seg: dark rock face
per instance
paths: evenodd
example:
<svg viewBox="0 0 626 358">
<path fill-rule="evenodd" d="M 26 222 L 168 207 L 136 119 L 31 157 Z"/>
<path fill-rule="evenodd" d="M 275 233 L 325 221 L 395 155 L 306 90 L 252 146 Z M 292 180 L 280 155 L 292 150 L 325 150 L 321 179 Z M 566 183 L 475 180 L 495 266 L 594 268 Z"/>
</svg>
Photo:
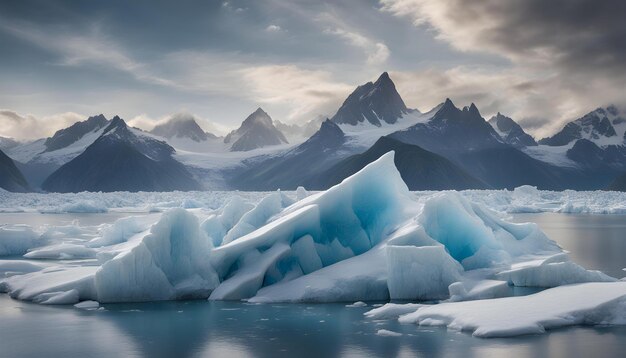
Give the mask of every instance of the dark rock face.
<svg viewBox="0 0 626 358">
<path fill-rule="evenodd" d="M 621 175 L 620 175 L 614 179 L 611 183 L 607 188 L 607 190 L 615 191 L 619 191 L 626 192 L 626 173 L 625 173 Z"/>
<path fill-rule="evenodd" d="M 272 145 L 286 144 L 288 142 L 284 135 L 275 127 L 270 116 L 260 108 L 259 108 L 244 120 L 238 129 L 228 134 L 223 141 L 226 143 L 232 143 L 231 147 L 231 151 L 247 151 Z"/>
<path fill-rule="evenodd" d="M 345 136 L 338 125 L 327 119 L 316 133 L 303 143 L 279 156 L 269 158 L 252 164 L 244 170 L 234 173 L 231 181 L 235 189 L 246 190 L 274 190 L 278 189 L 289 190 L 295 189 L 299 186 L 315 189 L 320 188 L 319 174 L 342 158 L 338 154 L 345 142 Z"/>
<path fill-rule="evenodd" d="M 417 145 L 425 149 L 439 154 L 454 153 L 461 151 L 474 151 L 506 145 L 492 127 L 482 117 L 474 104 L 461 110 L 454 105 L 448 98 L 428 123 L 419 123 L 407 129 L 393 133 L 391 137 L 406 143 Z"/>
<path fill-rule="evenodd" d="M 614 169 L 620 171 L 626 170 L 626 146 L 610 145 L 602 148 L 590 140 L 584 139 L 578 139 L 575 143 L 566 153 L 568 158 L 580 164 L 583 168 L 595 170 L 604 168 L 609 169 Z"/>
<path fill-rule="evenodd" d="M 504 188 L 511 189 L 524 184 L 534 185 L 543 189 L 561 189 L 568 186 L 566 173 L 558 167 L 542 162 L 531 157 L 509 144 L 505 143 L 492 126 L 483 119 L 475 105 L 460 109 L 455 106 L 448 98 L 428 123 L 419 123 L 405 130 L 392 133 L 390 137 L 409 144 L 417 145 L 427 150 L 443 156 L 462 168 L 471 175 L 493 188 Z"/>
<path fill-rule="evenodd" d="M 396 90 L 395 85 L 391 80 L 385 71 L 375 83 L 369 82 L 356 88 L 348 97 L 331 120 L 338 124 L 346 124 L 355 125 L 366 120 L 370 123 L 377 126 L 381 126 L 381 120 L 390 124 L 394 123 L 405 114 L 409 112 L 409 110 Z"/>
<path fill-rule="evenodd" d="M 320 189 L 329 187 L 338 183 L 357 172 L 389 151 L 395 151 L 394 162 L 407 186 L 412 190 L 445 190 L 484 189 L 489 188 L 486 184 L 472 176 L 452 162 L 441 156 L 423 149 L 418 146 L 407 144 L 388 137 L 382 137 L 369 149 L 363 153 L 351 156 L 337 163 L 320 176 L 323 185 Z"/>
<path fill-rule="evenodd" d="M 81 154 L 69 162 L 62 166 L 48 177 L 42 186 L 43 190 L 58 192 L 103 191 L 161 191 L 184 190 L 199 190 L 200 186 L 182 164 L 172 158 L 173 148 L 166 143 L 146 136 L 141 138 L 130 130 L 122 119 L 116 116 L 111 122 L 102 135 Z"/>
<path fill-rule="evenodd" d="M 175 138 L 187 138 L 197 142 L 207 141 L 210 138 L 218 138 L 214 135 L 203 131 L 192 116 L 188 115 L 179 115 L 171 118 L 165 123 L 155 126 L 151 133 L 168 139 Z"/>
<path fill-rule="evenodd" d="M 30 191 L 29 185 L 24 177 L 11 158 L 7 156 L 4 152 L 0 150 L 0 188 L 13 192 L 26 192 Z"/>
<path fill-rule="evenodd" d="M 85 135 L 89 133 L 103 128 L 108 125 L 108 121 L 101 113 L 100 115 L 89 117 L 87 120 L 75 123 L 69 127 L 59 130 L 51 137 L 46 139 L 44 144 L 46 148 L 45 152 L 49 152 L 69 146 L 80 139 Z"/>
<path fill-rule="evenodd" d="M 522 148 L 530 146 L 536 146 L 538 145 L 534 138 L 525 132 L 514 120 L 499 113 L 497 115 L 492 117 L 489 122 L 500 135 L 505 142 L 517 148 Z"/>
</svg>

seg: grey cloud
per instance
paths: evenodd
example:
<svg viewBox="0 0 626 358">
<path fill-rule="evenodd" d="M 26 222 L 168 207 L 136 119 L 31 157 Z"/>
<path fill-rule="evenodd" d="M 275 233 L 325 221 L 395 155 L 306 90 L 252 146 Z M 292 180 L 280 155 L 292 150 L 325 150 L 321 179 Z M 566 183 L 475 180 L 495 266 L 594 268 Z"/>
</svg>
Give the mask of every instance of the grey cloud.
<svg viewBox="0 0 626 358">
<path fill-rule="evenodd" d="M 465 95 L 484 101 L 488 98 L 497 99 L 502 103 L 501 111 L 513 112 L 521 123 L 526 123 L 540 134 L 554 130 L 565 122 L 596 108 L 611 103 L 626 103 L 626 39 L 626 2 L 606 0 L 512 0 L 508 1 L 492 0 L 444 0 L 435 2 L 423 0 L 381 0 L 382 10 L 400 16 L 408 16 L 420 27 L 427 25 L 434 29 L 438 38 L 449 43 L 457 49 L 468 52 L 486 52 L 501 56 L 512 62 L 504 79 L 501 71 L 482 76 L 482 81 L 474 81 L 470 89 L 459 83 L 458 76 L 454 77 L 455 83 L 438 82 L 447 89 L 466 90 Z M 488 78 L 509 81 L 502 83 L 495 83 Z"/>
<path fill-rule="evenodd" d="M 18 139 L 37 139 L 43 137 L 51 136 L 57 130 L 65 127 L 77 121 L 85 119 L 85 116 L 75 113 L 70 112 L 58 114 L 41 118 L 37 118 L 29 114 L 23 115 L 11 110 L 0 110 L 0 136 L 6 137 L 10 137 Z"/>
</svg>

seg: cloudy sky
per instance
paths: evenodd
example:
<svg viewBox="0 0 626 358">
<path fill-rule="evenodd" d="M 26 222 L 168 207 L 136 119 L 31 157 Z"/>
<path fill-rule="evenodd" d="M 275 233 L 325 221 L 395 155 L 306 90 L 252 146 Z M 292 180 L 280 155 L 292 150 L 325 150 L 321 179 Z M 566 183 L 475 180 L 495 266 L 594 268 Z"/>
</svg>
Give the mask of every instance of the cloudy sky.
<svg viewBox="0 0 626 358">
<path fill-rule="evenodd" d="M 0 135 L 27 138 L 45 137 L 62 127 L 93 114 L 102 113 L 109 117 L 118 114 L 136 125 L 149 129 L 154 122 L 179 112 L 193 113 L 205 128 L 216 131 L 235 126 L 260 105 L 274 118 L 286 122 L 303 122 L 321 115 L 331 116 L 355 86 L 374 79 L 383 71 L 388 71 L 408 106 L 426 111 L 449 97 L 459 106 L 475 102 L 485 118 L 499 111 L 512 117 L 538 137 L 551 133 L 568 120 L 608 103 L 626 105 L 626 1 L 609 0 L 434 0 L 374 0 L 316 1 L 293 0 L 163 1 L 0 1 Z"/>
</svg>

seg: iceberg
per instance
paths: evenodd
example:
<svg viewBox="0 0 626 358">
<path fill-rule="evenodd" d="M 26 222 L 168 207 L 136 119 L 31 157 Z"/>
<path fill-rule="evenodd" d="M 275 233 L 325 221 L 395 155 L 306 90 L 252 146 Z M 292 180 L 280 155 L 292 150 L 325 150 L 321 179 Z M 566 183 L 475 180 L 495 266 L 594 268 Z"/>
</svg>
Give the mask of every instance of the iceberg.
<svg viewBox="0 0 626 358">
<path fill-rule="evenodd" d="M 21 255 L 27 252 L 27 250 L 37 245 L 39 235 L 28 226 L 24 225 L 15 225 L 13 226 L 0 227 L 0 256 L 8 256 Z"/>
<path fill-rule="evenodd" d="M 129 250 L 118 255 L 103 264 L 95 273 L 93 280 L 95 292 L 94 300 L 102 302 L 149 301 L 207 297 L 218 283 L 217 276 L 209 261 L 209 255 L 212 245 L 208 238 L 200 228 L 198 220 L 194 215 L 183 209 L 173 209 L 163 214 L 161 218 L 137 244 Z"/>
<path fill-rule="evenodd" d="M 548 329 L 581 324 L 591 325 L 606 324 L 626 325 L 626 282 L 615 282 L 613 283 L 590 283 L 570 285 L 553 288 L 527 296 L 449 303 L 420 307 L 413 312 L 399 316 L 400 323 L 412 323 L 429 326 L 446 326 L 450 329 L 469 332 L 478 337 L 506 337 L 527 334 L 536 334 L 543 333 Z"/>
<path fill-rule="evenodd" d="M 620 323 L 613 315 L 623 311 L 620 301 L 626 294 L 623 283 L 596 271 L 589 271 L 571 261 L 566 253 L 533 223 L 513 224 L 482 202 L 468 199 L 474 192 L 440 192 L 419 196 L 410 192 L 394 165 L 394 152 L 389 152 L 329 190 L 315 193 L 299 190 L 295 198 L 283 192 L 266 193 L 263 199 L 243 193 L 224 195 L 212 201 L 203 199 L 162 201 L 158 206 L 166 211 L 141 218 L 131 217 L 98 227 L 78 227 L 78 223 L 47 228 L 41 236 L 27 227 L 0 227 L 0 245 L 27 257 L 58 260 L 23 266 L 12 263 L 0 265 L 0 290 L 15 298 L 45 304 L 75 304 L 84 300 L 103 303 L 207 298 L 211 300 L 246 300 L 252 303 L 273 302 L 346 302 L 350 303 L 383 300 L 429 301 L 433 304 L 386 305 L 369 312 L 368 317 L 400 317 L 404 321 L 422 324 L 442 324 L 477 331 L 481 335 L 536 331 L 538 326 L 550 328 L 556 313 L 572 314 L 563 321 L 577 323 Z M 474 317 L 471 313 L 474 308 L 479 312 L 492 303 L 505 318 L 504 308 L 519 304 L 526 313 L 535 305 L 542 308 L 542 315 L 520 323 L 508 332 L 502 326 L 486 327 L 501 316 Z M 565 294 L 590 295 L 596 288 L 606 293 L 586 301 L 582 299 L 555 310 L 550 300 L 564 299 Z M 512 286 L 553 287 L 539 294 L 526 297 L 512 297 Z M 552 196 L 528 187 L 515 191 L 518 196 Z M 62 259 L 92 258 L 87 265 Z M 164 199 L 158 193 L 141 203 Z"/>
<path fill-rule="evenodd" d="M 96 254 L 96 251 L 83 245 L 72 244 L 68 243 L 62 243 L 38 248 L 30 251 L 24 255 L 25 258 L 34 259 L 68 260 L 95 258 Z"/>
<path fill-rule="evenodd" d="M 210 299 L 250 299 L 263 287 L 282 284 L 303 277 L 308 280 L 308 276 L 330 266 L 364 254 L 377 245 L 404 220 L 414 214 L 411 196 L 406 185 L 395 168 L 392 151 L 367 166 L 358 173 L 327 191 L 309 196 L 287 208 L 259 229 L 214 249 L 210 257 L 223 282 L 211 295 Z M 359 271 L 346 271 L 352 274 L 344 278 L 362 283 L 359 279 Z M 332 296 L 322 297 L 332 292 L 326 291 L 324 295 L 308 298 L 330 300 Z M 289 300 L 304 300 L 306 296 L 285 298 Z M 345 291 L 363 292 L 353 287 Z M 249 273 L 254 272 L 256 277 L 252 280 Z M 388 296 L 385 286 L 383 296 Z M 336 289 L 327 286 L 324 290 Z M 344 300 L 349 298 L 340 295 Z M 259 211 L 254 217 L 261 215 Z"/>
</svg>

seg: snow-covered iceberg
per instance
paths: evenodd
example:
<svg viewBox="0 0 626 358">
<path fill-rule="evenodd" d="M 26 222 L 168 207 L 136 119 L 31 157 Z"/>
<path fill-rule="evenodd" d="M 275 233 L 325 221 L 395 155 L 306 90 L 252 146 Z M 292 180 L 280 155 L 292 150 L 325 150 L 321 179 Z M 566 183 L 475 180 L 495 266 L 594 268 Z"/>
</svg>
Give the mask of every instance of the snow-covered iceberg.
<svg viewBox="0 0 626 358">
<path fill-rule="evenodd" d="M 80 229 L 73 225 L 52 227 L 36 232 L 27 228 L 7 229 L 0 236 L 12 251 L 32 259 L 54 259 L 62 261 L 24 267 L 12 263 L 5 266 L 5 277 L 0 280 L 0 289 L 15 298 L 46 304 L 74 304 L 80 301 L 115 302 L 209 298 L 213 300 L 247 300 L 251 302 L 347 302 L 396 299 L 419 301 L 448 300 L 446 304 L 430 306 L 388 306 L 380 311 L 387 315 L 417 311 L 414 322 L 447 324 L 466 314 L 467 310 L 440 311 L 435 307 L 479 307 L 494 298 L 512 296 L 512 286 L 553 287 L 560 290 L 564 284 L 602 282 L 602 286 L 583 284 L 575 291 L 580 294 L 595 287 L 607 287 L 614 299 L 626 296 L 626 290 L 622 282 L 596 271 L 589 271 L 569 260 L 568 255 L 533 223 L 517 224 L 508 222 L 499 214 L 457 192 L 432 193 L 425 197 L 410 193 L 394 165 L 394 155 L 391 151 L 329 190 L 309 195 L 301 190 L 296 196 L 280 192 L 270 193 L 260 200 L 249 200 L 241 196 L 225 198 L 216 210 L 199 207 L 200 199 L 184 205 L 193 209 L 175 208 L 153 216 L 123 218 L 110 225 Z M 607 302 L 602 295 L 589 309 L 588 317 Z M 16 237 L 26 237 L 24 246 L 15 245 Z M 524 305 L 526 301 L 513 297 L 503 299 Z M 468 327 L 481 326 L 483 321 L 468 321 Z M 539 301 L 553 293 L 529 299 Z M 527 187 L 522 195 L 535 195 Z M 471 300 L 477 300 L 469 306 L 461 304 Z M 619 322 L 608 318 L 597 322 Z M 583 322 L 596 322 L 585 317 Z M 573 312 L 582 306 L 572 306 Z"/>
<path fill-rule="evenodd" d="M 6 256 L 21 255 L 27 252 L 27 250 L 37 245 L 39 235 L 33 231 L 31 227 L 24 225 L 14 225 L 12 226 L 0 227 L 0 256 Z"/>
<path fill-rule="evenodd" d="M 503 337 L 530 334 L 544 333 L 546 329 L 582 324 L 589 325 L 626 324 L 626 282 L 616 282 L 614 283 L 590 283 L 562 286 L 526 296 L 440 304 L 415 308 L 411 307 L 404 311 L 396 307 L 392 309 L 401 314 L 398 321 L 405 323 L 412 323 L 431 326 L 446 326 L 450 329 L 470 332 L 476 337 Z M 378 312 L 369 313 L 369 317 L 374 318 L 384 316 L 385 310 L 383 306 Z M 411 310 L 415 312 L 405 313 Z"/>
</svg>

